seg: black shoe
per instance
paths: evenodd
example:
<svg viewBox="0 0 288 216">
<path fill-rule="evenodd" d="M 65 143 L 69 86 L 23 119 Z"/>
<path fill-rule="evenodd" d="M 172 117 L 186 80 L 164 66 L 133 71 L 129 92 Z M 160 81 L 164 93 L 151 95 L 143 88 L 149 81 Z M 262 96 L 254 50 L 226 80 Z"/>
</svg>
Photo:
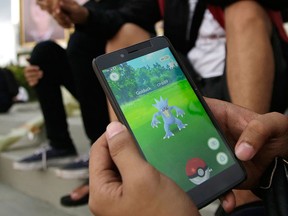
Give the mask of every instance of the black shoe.
<svg viewBox="0 0 288 216">
<path fill-rule="evenodd" d="M 38 170 L 47 168 L 49 166 L 58 164 L 59 165 L 71 162 L 72 161 L 76 159 L 74 158 L 78 156 L 75 150 L 59 149 L 52 148 L 48 146 L 44 147 L 42 147 L 35 151 L 33 154 L 13 163 L 13 168 L 17 170 Z"/>
<path fill-rule="evenodd" d="M 68 179 L 85 179 L 89 178 L 89 167 L 88 169 L 89 163 L 89 156 L 87 155 L 83 156 L 82 156 L 73 162 L 64 166 L 63 167 L 56 170 L 56 175 L 61 178 Z"/>
</svg>

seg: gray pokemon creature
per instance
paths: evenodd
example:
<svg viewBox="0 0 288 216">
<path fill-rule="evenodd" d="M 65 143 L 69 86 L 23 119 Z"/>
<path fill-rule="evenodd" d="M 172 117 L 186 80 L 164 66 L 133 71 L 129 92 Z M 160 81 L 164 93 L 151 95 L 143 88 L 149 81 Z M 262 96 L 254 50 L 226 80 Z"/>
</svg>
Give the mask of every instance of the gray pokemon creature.
<svg viewBox="0 0 288 216">
<path fill-rule="evenodd" d="M 156 118 L 159 116 L 161 116 L 163 120 L 164 124 L 164 129 L 166 133 L 163 139 L 169 138 L 175 135 L 170 131 L 170 127 L 172 124 L 176 124 L 179 130 L 180 130 L 186 127 L 187 125 L 188 124 L 183 124 L 182 121 L 174 116 L 171 111 L 174 109 L 176 111 L 176 115 L 178 118 L 179 114 L 182 118 L 185 113 L 183 110 L 175 106 L 168 106 L 168 99 L 163 100 L 162 96 L 161 96 L 159 101 L 155 99 L 156 104 L 153 104 L 153 106 L 157 108 L 160 111 L 156 113 L 153 116 L 151 124 L 152 128 L 157 127 L 158 129 L 158 124 L 162 123 Z"/>
</svg>

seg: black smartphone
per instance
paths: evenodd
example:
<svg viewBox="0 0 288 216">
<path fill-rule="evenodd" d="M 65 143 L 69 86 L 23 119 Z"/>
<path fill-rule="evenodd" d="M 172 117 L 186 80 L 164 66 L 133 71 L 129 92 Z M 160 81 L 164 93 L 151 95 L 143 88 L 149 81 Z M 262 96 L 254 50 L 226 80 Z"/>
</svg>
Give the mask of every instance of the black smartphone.
<svg viewBox="0 0 288 216">
<path fill-rule="evenodd" d="M 175 181 L 192 199 L 199 209 L 203 207 L 244 180 L 246 175 L 242 167 L 233 154 L 204 100 L 198 91 L 189 74 L 185 69 L 168 39 L 164 35 L 149 40 L 99 57 L 93 60 L 93 67 L 99 80 L 119 119 L 130 130 L 138 145 L 145 159 L 157 169 Z"/>
</svg>

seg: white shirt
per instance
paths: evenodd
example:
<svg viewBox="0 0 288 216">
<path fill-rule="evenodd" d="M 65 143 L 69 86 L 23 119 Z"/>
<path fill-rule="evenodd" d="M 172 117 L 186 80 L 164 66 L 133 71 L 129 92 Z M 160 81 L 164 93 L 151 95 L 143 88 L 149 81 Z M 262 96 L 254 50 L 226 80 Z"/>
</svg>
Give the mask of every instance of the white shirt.
<svg viewBox="0 0 288 216">
<path fill-rule="evenodd" d="M 203 20 L 199 30 L 198 37 L 195 44 L 195 47 L 188 52 L 187 56 L 189 60 L 198 74 L 203 78 L 209 78 L 223 75 L 224 70 L 226 53 L 225 44 L 226 44 L 225 31 L 214 18 L 210 11 L 206 10 L 204 14 Z M 190 8 L 190 21 L 194 12 L 197 0 L 189 0 Z"/>
</svg>

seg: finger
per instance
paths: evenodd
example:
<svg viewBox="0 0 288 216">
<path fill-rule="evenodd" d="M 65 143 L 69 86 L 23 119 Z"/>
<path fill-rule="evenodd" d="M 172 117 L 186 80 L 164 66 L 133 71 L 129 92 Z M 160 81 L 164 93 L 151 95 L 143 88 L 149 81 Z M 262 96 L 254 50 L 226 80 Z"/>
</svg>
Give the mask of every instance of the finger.
<svg viewBox="0 0 288 216">
<path fill-rule="evenodd" d="M 231 191 L 230 191 L 224 195 L 220 197 L 221 206 L 223 207 L 224 211 L 228 213 L 232 211 L 234 210 L 232 209 L 234 209 L 236 205 L 236 201 L 234 193 Z"/>
<path fill-rule="evenodd" d="M 23 71 L 35 70 L 39 70 L 40 69 L 39 66 L 35 65 L 30 65 L 24 68 L 26 69 Z"/>
<path fill-rule="evenodd" d="M 25 75 L 25 78 L 29 80 L 30 79 L 37 79 L 37 80 L 41 78 L 42 78 L 42 73 L 37 71 L 38 72 L 30 72 Z"/>
<path fill-rule="evenodd" d="M 104 176 L 105 178 L 106 172 L 109 173 L 109 172 L 114 170 L 114 167 L 113 162 L 109 153 L 108 146 L 105 134 L 103 134 L 92 146 L 90 152 L 89 168 L 91 180 L 94 181 L 100 180 L 99 176 Z M 97 177 L 97 178 L 94 177 L 98 176 Z"/>
<path fill-rule="evenodd" d="M 79 4 L 77 2 L 69 0 L 64 0 L 60 1 L 60 3 L 61 9 L 65 11 L 66 12 L 72 12 L 74 10 L 75 6 L 79 6 Z"/>
<path fill-rule="evenodd" d="M 60 11 L 62 10 L 58 10 L 54 13 L 53 14 L 54 19 L 58 22 L 58 24 L 65 28 L 70 28 L 72 25 L 72 23 L 69 17 L 62 12 Z"/>
<path fill-rule="evenodd" d="M 245 161 L 252 159 L 257 152 L 262 148 L 265 143 L 269 142 L 269 138 L 280 137 L 285 136 L 288 130 L 288 120 L 287 116 L 285 116 L 279 113 L 267 113 L 269 114 L 260 115 L 249 123 L 243 132 L 238 141 L 235 147 L 235 151 L 236 155 L 240 160 Z M 276 148 L 271 148 L 274 147 L 268 144 L 266 148 L 272 149 L 268 153 L 271 158 L 279 155 L 285 148 L 278 147 Z"/>
<path fill-rule="evenodd" d="M 96 209 L 93 208 L 100 208 L 103 206 L 109 205 L 111 201 L 116 200 L 118 201 L 117 198 L 121 197 L 122 191 L 122 186 L 121 188 L 122 183 L 121 179 L 118 174 L 114 170 L 114 164 L 109 153 L 107 142 L 105 134 L 103 134 L 92 146 L 90 151 L 89 168 L 89 191 L 90 195 L 89 198 L 89 206 L 92 212 Z"/>
<path fill-rule="evenodd" d="M 35 77 L 39 78 L 43 76 L 43 71 L 42 71 L 38 68 L 27 68 L 26 70 L 25 68 L 24 74 L 26 79 L 29 78 L 27 79 Z"/>
<path fill-rule="evenodd" d="M 259 115 L 245 108 L 223 101 L 215 99 L 205 98 L 206 101 L 213 114 L 223 130 L 229 130 L 240 135 L 248 123 L 249 122 L 257 116 Z"/>
<path fill-rule="evenodd" d="M 137 176 L 139 169 L 147 164 L 147 163 L 140 154 L 140 153 L 136 145 L 134 140 L 128 131 L 125 126 L 118 122 L 113 122 L 108 125 L 106 133 L 110 154 L 120 173 L 124 182 L 126 178 L 129 181 L 133 181 Z"/>
<path fill-rule="evenodd" d="M 107 184 L 108 183 L 112 188 L 116 188 L 116 190 L 121 185 L 121 181 L 117 172 L 115 172 L 114 165 L 114 164 L 109 153 L 107 142 L 105 134 L 103 134 L 93 145 L 91 148 L 90 152 L 89 167 L 89 179 L 90 188 L 91 188 L 95 191 L 101 191 L 101 188 Z M 111 183 L 115 183 L 116 184 L 111 184 Z"/>
<path fill-rule="evenodd" d="M 28 78 L 27 80 L 30 86 L 33 87 L 39 83 L 39 80 L 43 77 L 31 77 L 33 78 Z"/>
<path fill-rule="evenodd" d="M 250 121 L 258 115 L 258 114 L 247 109 L 230 103 L 219 100 L 206 98 L 207 99 L 205 99 L 213 114 L 219 126 L 222 130 L 225 135 L 225 136 L 232 148 L 234 148 L 237 141 L 242 133 L 244 129 Z"/>
<path fill-rule="evenodd" d="M 37 5 L 43 10 L 48 11 L 50 14 L 52 10 L 52 8 L 50 1 L 49 3 L 46 1 L 37 1 Z"/>
<path fill-rule="evenodd" d="M 30 57 L 27 57 L 26 60 L 29 64 L 31 59 Z"/>
</svg>

